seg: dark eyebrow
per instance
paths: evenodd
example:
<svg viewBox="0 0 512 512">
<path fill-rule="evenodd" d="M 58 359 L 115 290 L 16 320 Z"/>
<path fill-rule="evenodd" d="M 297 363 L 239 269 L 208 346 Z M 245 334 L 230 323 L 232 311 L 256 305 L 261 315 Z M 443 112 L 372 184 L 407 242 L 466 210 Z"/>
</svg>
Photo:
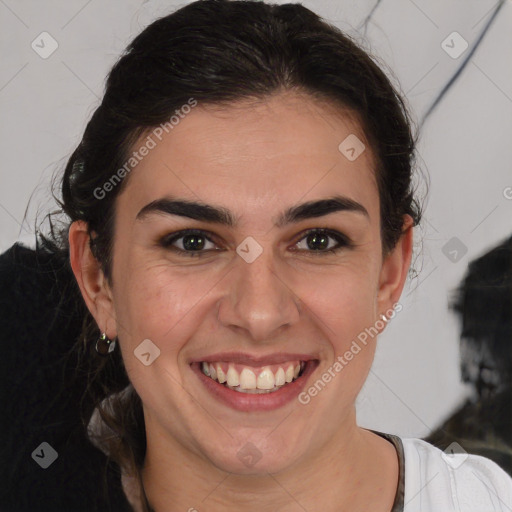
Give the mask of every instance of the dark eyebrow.
<svg viewBox="0 0 512 512">
<path fill-rule="evenodd" d="M 206 204 L 182 199 L 174 199 L 166 197 L 151 202 L 142 208 L 136 216 L 136 220 L 141 220 L 151 213 L 175 215 L 205 222 L 216 223 L 230 227 L 236 227 L 238 220 L 235 215 L 227 209 Z M 319 217 L 340 211 L 345 211 L 359 213 L 369 218 L 368 212 L 363 205 L 349 198 L 341 196 L 306 202 L 292 207 L 280 214 L 275 222 L 275 227 L 280 227 L 306 219 Z"/>
</svg>

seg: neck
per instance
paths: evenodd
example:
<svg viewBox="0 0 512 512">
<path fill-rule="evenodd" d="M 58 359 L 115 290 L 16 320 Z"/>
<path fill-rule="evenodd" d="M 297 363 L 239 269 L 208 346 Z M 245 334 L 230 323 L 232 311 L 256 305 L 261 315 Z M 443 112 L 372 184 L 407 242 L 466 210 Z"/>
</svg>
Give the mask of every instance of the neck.
<svg viewBox="0 0 512 512">
<path fill-rule="evenodd" d="M 247 512 L 273 512 L 277 510 L 285 512 L 296 512 L 306 510 L 321 510 L 328 512 L 367 510 L 389 512 L 394 499 L 398 474 L 398 466 L 396 452 L 392 445 L 380 437 L 356 426 L 354 411 L 335 437 L 318 450 L 280 472 L 255 475 L 245 475 L 226 472 L 193 453 L 161 432 L 147 436 L 146 458 L 142 475 L 146 495 L 154 512 L 197 511 L 207 510 L 211 512 L 243 510 Z"/>
</svg>

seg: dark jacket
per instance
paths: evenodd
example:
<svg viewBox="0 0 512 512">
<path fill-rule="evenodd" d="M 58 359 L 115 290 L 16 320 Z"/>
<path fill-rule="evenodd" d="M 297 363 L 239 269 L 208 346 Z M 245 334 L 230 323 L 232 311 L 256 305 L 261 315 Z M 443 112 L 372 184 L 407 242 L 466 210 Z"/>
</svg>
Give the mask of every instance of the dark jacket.
<svg viewBox="0 0 512 512">
<path fill-rule="evenodd" d="M 1 363 L 1 472 L 0 510 L 13 512 L 64 511 L 132 511 L 121 488 L 119 467 L 88 441 L 81 417 L 81 402 L 84 392 L 83 374 L 77 371 L 77 355 L 73 349 L 81 329 L 84 305 L 68 261 L 60 260 L 47 251 L 37 252 L 17 243 L 0 256 L 0 331 L 2 352 Z M 46 468 L 41 467 L 52 461 L 54 449 L 58 457 Z"/>
<path fill-rule="evenodd" d="M 468 400 L 459 408 L 438 428 L 424 439 L 443 450 L 455 441 L 466 451 L 470 453 L 484 456 L 494 461 L 512 476 L 512 388 L 508 387 L 499 393 L 485 400 L 481 399 L 474 401 Z"/>
</svg>

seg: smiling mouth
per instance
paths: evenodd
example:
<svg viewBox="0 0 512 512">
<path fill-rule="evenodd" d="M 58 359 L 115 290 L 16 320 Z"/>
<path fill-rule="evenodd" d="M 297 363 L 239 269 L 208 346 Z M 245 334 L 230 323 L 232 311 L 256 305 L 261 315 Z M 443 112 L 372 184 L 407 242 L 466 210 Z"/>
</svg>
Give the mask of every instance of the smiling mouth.
<svg viewBox="0 0 512 512">
<path fill-rule="evenodd" d="M 304 372 L 308 362 L 304 361 L 291 361 L 284 363 L 272 365 L 268 365 L 257 368 L 233 363 L 221 362 L 207 362 L 203 361 L 200 366 L 203 374 L 215 381 L 236 392 L 251 394 L 259 394 L 272 393 L 277 391 L 300 378 Z"/>
</svg>

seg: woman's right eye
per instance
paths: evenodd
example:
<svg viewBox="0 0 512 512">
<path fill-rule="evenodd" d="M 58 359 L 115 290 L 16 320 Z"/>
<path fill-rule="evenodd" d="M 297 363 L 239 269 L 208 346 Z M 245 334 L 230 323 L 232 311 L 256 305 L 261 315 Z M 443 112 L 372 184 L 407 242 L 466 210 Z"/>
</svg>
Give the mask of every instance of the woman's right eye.
<svg viewBox="0 0 512 512">
<path fill-rule="evenodd" d="M 216 245 L 211 238 L 207 236 L 205 231 L 201 230 L 184 230 L 179 232 L 167 235 L 160 240 L 160 245 L 179 254 L 182 254 L 191 257 L 198 257 L 202 255 L 202 253 L 210 252 L 217 249 L 206 247 L 208 243 L 215 247 Z M 175 244 L 181 245 L 181 248 L 176 246 Z"/>
</svg>

